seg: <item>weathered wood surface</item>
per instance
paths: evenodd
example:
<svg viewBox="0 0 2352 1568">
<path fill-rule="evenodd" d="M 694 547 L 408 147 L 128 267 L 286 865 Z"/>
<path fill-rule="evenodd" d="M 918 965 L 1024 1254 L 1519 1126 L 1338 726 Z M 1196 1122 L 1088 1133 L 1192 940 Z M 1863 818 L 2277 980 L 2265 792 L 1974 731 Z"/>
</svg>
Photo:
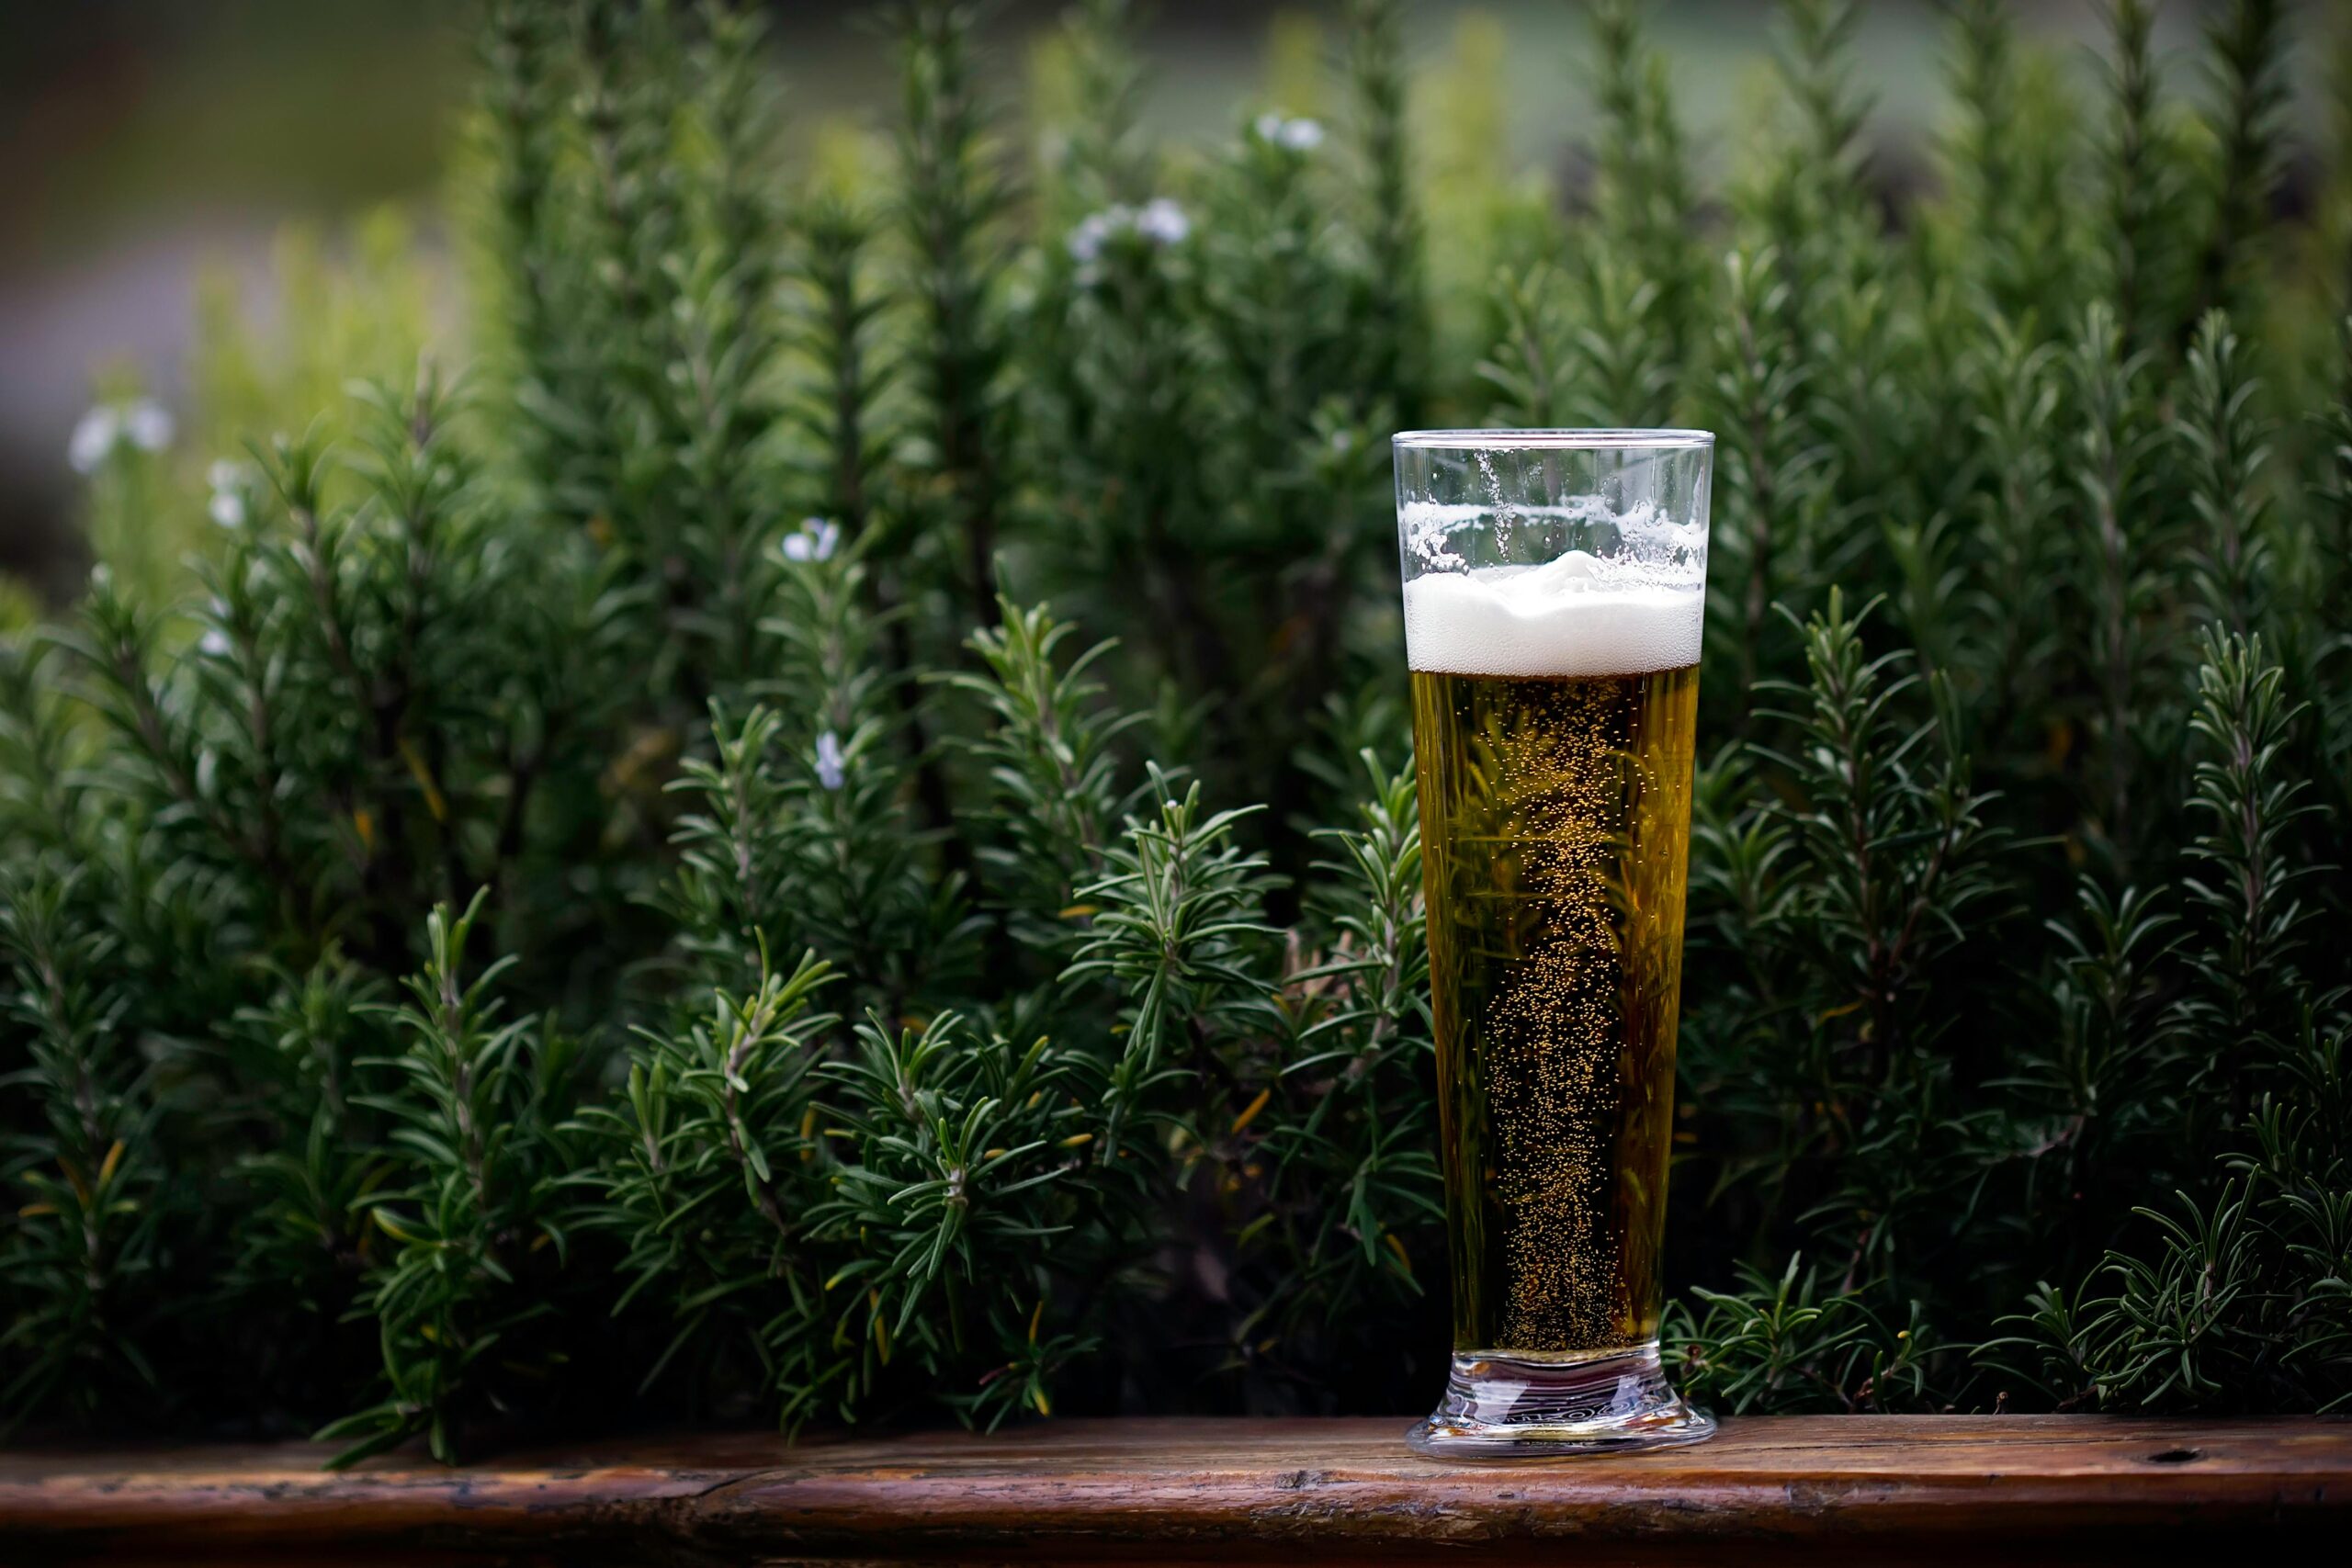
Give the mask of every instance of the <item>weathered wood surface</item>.
<svg viewBox="0 0 2352 1568">
<path fill-rule="evenodd" d="M 770 1435 L 724 1434 L 508 1455 L 452 1472 L 416 1456 L 386 1456 L 339 1476 L 317 1468 L 325 1451 L 300 1446 L 0 1453 L 0 1559 L 13 1565 L 67 1561 L 537 1562 L 641 1563 L 1124 1561 L 1244 1562 L 1396 1560 L 1577 1563 L 2144 1561 L 2192 1551 L 2231 1563 L 2287 1545 L 2341 1547 L 2352 1535 L 2352 1422 L 2304 1419 L 2188 1424 L 2104 1417 L 1736 1418 L 1711 1444 L 1646 1455 L 1515 1464 L 1438 1465 L 1406 1452 L 1400 1420 L 1057 1422 L 991 1437 L 933 1434 L 788 1444 Z"/>
</svg>

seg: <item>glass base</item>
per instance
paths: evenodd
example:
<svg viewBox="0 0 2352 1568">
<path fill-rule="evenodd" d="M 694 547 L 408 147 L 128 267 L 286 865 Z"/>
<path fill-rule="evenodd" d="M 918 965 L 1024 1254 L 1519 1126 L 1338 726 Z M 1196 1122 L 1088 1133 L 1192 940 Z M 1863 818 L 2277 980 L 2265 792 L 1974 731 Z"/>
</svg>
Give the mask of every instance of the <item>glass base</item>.
<svg viewBox="0 0 2352 1568">
<path fill-rule="evenodd" d="M 1702 1442 L 1715 1432 L 1713 1419 L 1686 1404 L 1664 1376 L 1657 1341 L 1645 1345 L 1550 1355 L 1455 1354 L 1445 1394 L 1431 1416 L 1408 1429 L 1406 1442 L 1418 1454 L 1444 1460 L 1529 1458 L 1624 1451 Z"/>
</svg>

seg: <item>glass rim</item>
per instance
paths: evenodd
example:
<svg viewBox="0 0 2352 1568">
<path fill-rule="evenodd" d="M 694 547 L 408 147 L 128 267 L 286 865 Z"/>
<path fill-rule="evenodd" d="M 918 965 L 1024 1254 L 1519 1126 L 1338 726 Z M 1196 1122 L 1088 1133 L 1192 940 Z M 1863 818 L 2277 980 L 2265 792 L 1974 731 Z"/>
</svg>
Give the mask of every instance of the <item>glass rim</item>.
<svg viewBox="0 0 2352 1568">
<path fill-rule="evenodd" d="M 1692 450 L 1712 447 L 1715 440 L 1714 432 L 1690 428 L 1597 428 L 1476 429 L 1458 428 L 1401 431 L 1392 434 L 1392 446 L 1397 450 L 1442 450 L 1464 451 L 1498 450 Z"/>
</svg>

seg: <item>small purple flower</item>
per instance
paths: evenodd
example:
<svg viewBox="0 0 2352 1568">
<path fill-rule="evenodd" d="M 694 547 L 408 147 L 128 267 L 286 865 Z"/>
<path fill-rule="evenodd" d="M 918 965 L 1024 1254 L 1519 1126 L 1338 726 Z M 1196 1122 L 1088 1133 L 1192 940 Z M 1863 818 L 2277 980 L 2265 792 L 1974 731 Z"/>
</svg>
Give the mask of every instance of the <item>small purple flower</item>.
<svg viewBox="0 0 2352 1568">
<path fill-rule="evenodd" d="M 812 516 L 804 520 L 799 529 L 786 537 L 780 547 L 786 559 L 796 562 L 824 561 L 831 558 L 840 543 L 841 532 L 839 525 L 830 520 Z"/>
<path fill-rule="evenodd" d="M 1078 277 L 1081 284 L 1091 285 L 1099 278 L 1099 265 L 1106 246 L 1118 240 L 1136 236 L 1159 248 L 1180 244 L 1189 236 L 1192 221 L 1178 203 L 1170 197 L 1155 197 L 1139 209 L 1117 204 L 1091 214 L 1071 230 L 1066 243 L 1069 255 L 1080 264 Z"/>
<path fill-rule="evenodd" d="M 1180 244 L 1188 237 L 1191 226 L 1190 220 L 1178 204 L 1169 197 L 1155 197 L 1147 204 L 1133 220 L 1136 230 L 1157 245 L 1170 246 Z"/>
<path fill-rule="evenodd" d="M 845 782 L 845 755 L 839 739 L 834 731 L 827 729 L 817 738 L 815 761 L 819 782 L 827 791 L 839 791 Z"/>
<path fill-rule="evenodd" d="M 219 658 L 226 657 L 231 649 L 232 644 L 226 634 L 220 628 L 216 626 L 207 629 L 200 637 L 198 646 L 201 652 L 210 657 Z"/>
<path fill-rule="evenodd" d="M 1091 265 L 1099 261 L 1104 244 L 1114 234 L 1132 228 L 1135 220 L 1131 209 L 1122 205 L 1115 206 L 1089 215 L 1071 230 L 1066 243 L 1069 255 L 1083 265 Z"/>
</svg>

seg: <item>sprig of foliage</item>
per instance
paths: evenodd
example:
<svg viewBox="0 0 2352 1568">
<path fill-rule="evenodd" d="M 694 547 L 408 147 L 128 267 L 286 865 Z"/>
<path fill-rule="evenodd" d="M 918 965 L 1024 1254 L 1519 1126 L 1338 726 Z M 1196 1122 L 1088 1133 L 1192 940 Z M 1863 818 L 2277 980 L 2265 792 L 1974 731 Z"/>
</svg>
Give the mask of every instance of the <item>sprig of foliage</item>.
<svg viewBox="0 0 2352 1568">
<path fill-rule="evenodd" d="M 1052 1375 L 1088 1344 L 1045 1324 L 1053 1284 L 1050 1269 L 1095 1132 L 1080 1091 L 1090 1088 L 1087 1060 L 1041 1039 L 1020 1050 L 1000 1036 L 976 1038 L 952 1011 L 915 1031 L 872 1019 L 860 1026 L 854 1052 L 826 1066 L 852 1158 L 840 1168 L 831 1196 L 811 1209 L 811 1222 L 859 1239 L 858 1253 L 825 1282 L 840 1304 L 832 1343 L 855 1347 L 864 1380 L 920 1377 L 967 1418 L 991 1427 L 1022 1405 L 1049 1414 Z M 950 1377 L 951 1367 L 985 1366 L 971 1381 Z"/>
<path fill-rule="evenodd" d="M 1623 300 L 1622 313 L 1593 310 L 1594 329 L 1620 338 L 1648 337 L 1663 360 L 1642 380 L 1608 389 L 1618 396 L 1646 392 L 1649 401 L 1616 404 L 1622 423 L 1647 424 L 1667 406 L 1693 350 L 1695 307 L 1702 272 L 1694 243 L 1696 199 L 1690 184 L 1689 159 L 1672 101 L 1667 61 L 1644 38 L 1638 6 L 1630 0 L 1597 0 L 1588 8 L 1595 57 L 1593 71 L 1603 130 L 1595 154 L 1594 218 L 1602 250 L 1623 265 L 1623 276 L 1604 283 L 1597 257 L 1589 289 L 1596 302 L 1615 297 Z"/>
<path fill-rule="evenodd" d="M 440 905 L 427 919 L 425 964 L 408 983 L 412 1002 L 382 1011 L 409 1043 L 400 1055 L 360 1062 L 381 1075 L 382 1087 L 360 1100 L 387 1118 L 393 1184 L 368 1195 L 367 1219 L 396 1245 L 370 1274 L 369 1311 L 379 1325 L 387 1395 L 381 1403 L 327 1426 L 322 1438 L 357 1438 L 334 1461 L 347 1465 L 423 1431 L 435 1458 L 453 1461 L 469 1422 L 503 1407 L 502 1385 L 549 1377 L 567 1358 L 545 1342 L 526 1348 L 520 1331 L 559 1311 L 540 1284 L 563 1260 L 568 1237 L 554 1199 L 567 1160 L 558 1143 L 577 1077 L 576 1047 L 532 1020 L 500 1021 L 501 1003 L 492 989 L 512 961 L 495 961 L 468 983 L 462 974 L 464 950 L 484 901 L 479 893 L 461 916 Z"/>
<path fill-rule="evenodd" d="M 1005 254 L 1001 227 L 1013 196 L 994 144 L 975 55 L 973 10 L 959 0 L 909 0 L 891 13 L 901 68 L 900 186 L 893 218 L 910 262 L 906 291 L 917 321 L 908 371 L 917 399 L 920 449 L 915 463 L 932 497 L 920 535 L 950 555 L 932 569 L 956 586 L 972 621 L 984 620 L 997 595 L 996 557 L 1013 478 L 1008 462 L 1012 400 L 1002 382 L 1011 350 L 999 279 Z"/>
<path fill-rule="evenodd" d="M 2064 302 L 2071 297 L 2075 239 L 2066 222 L 2065 166 L 2057 151 L 2066 139 L 2049 134 L 2048 118 L 2065 112 L 2065 100 L 2052 93 L 2004 0 L 1963 0 L 1953 10 L 1952 86 L 1962 114 L 1947 149 L 1954 188 L 1951 216 L 1971 236 L 1965 245 L 1951 241 L 1959 259 L 1958 278 L 2014 322 L 2026 323 L 2040 307 L 2039 334 L 2055 331 Z"/>
<path fill-rule="evenodd" d="M 2056 416 L 2060 394 L 2055 345 L 2030 344 L 2003 320 L 1989 321 L 1971 378 L 1975 382 L 1976 443 L 1985 474 L 1967 556 L 1976 576 L 1980 619 L 1964 638 L 1975 654 L 1968 670 L 1982 716 L 1974 734 L 1983 743 L 2010 750 L 2004 730 L 2019 712 L 2047 711 L 2048 693 L 2034 688 L 2056 660 L 2059 640 L 2052 621 L 2063 494 L 2058 457 L 2042 434 Z"/>
<path fill-rule="evenodd" d="M 2263 471 L 2270 456 L 2268 434 L 2258 402 L 2261 385 L 2246 366 L 2247 352 L 2223 316 L 2213 312 L 2199 322 L 2188 355 L 2184 398 L 2175 436 L 2187 450 L 2181 466 L 2188 477 L 2199 531 L 2190 559 L 2203 615 L 2211 622 L 2242 637 L 2261 626 L 2267 611 L 2271 546 L 2266 524 L 2270 504 Z"/>
<path fill-rule="evenodd" d="M 1775 252 L 1734 252 L 1724 261 L 1725 306 L 1717 328 L 1715 384 L 1710 408 L 1717 423 L 1720 507 L 1710 553 L 1722 564 L 1711 570 L 1710 614 L 1736 651 L 1733 712 L 1745 712 L 1760 675 L 1777 660 L 1768 642 L 1775 623 L 1770 612 L 1802 580 L 1806 525 L 1820 454 L 1797 417 L 1807 370 L 1804 356 L 1792 351 L 1781 321 L 1788 295 Z"/>
<path fill-rule="evenodd" d="M 2145 804 L 2140 788 L 2151 757 L 2162 750 L 2146 744 L 2147 715 L 2155 693 L 2154 618 L 2163 603 L 2169 545 L 2149 488 L 2159 440 L 2143 387 L 2148 367 L 2145 353 L 2127 354 L 2126 332 L 2116 311 L 2100 302 L 2087 310 L 2065 364 L 2070 393 L 2081 424 L 2073 469 L 2079 513 L 2074 527 L 2083 561 L 2075 573 L 2091 618 L 2084 658 L 2086 683 L 2093 690 L 2089 725 L 2098 752 L 2088 818 L 2122 874 L 2131 870 Z"/>
<path fill-rule="evenodd" d="M 1417 422 L 1423 389 L 1429 385 L 1430 321 L 1421 221 L 1409 164 L 1406 71 L 1400 6 L 1393 0 L 1351 0 L 1347 18 L 1347 73 L 1363 167 L 1361 296 L 1348 336 L 1360 346 L 1365 400 L 1405 425 Z"/>
<path fill-rule="evenodd" d="M 1825 1282 L 1816 1265 L 1800 1271 L 1802 1258 L 1794 1255 L 1777 1281 L 1747 1269 L 1737 1294 L 1699 1290 L 1704 1311 L 1669 1324 L 1678 1382 L 1685 1393 L 1736 1414 L 1756 1410 L 1906 1413 L 1937 1408 L 1930 1366 L 1938 1347 L 1916 1309 L 1905 1326 L 1892 1331 L 1864 1299 Z"/>
<path fill-rule="evenodd" d="M 1273 885 L 1261 858 L 1234 841 L 1246 810 L 1204 812 L 1197 782 L 1178 796 L 1174 782 L 1154 766 L 1144 810 L 1127 819 L 1123 840 L 1104 847 L 1104 875 L 1080 891 L 1095 907 L 1089 937 L 1064 973 L 1067 980 L 1104 979 L 1125 998 L 1118 1031 L 1123 1045 L 1110 1084 L 1106 1154 L 1116 1154 L 1129 1121 L 1149 1102 L 1148 1097 L 1172 1078 L 1193 1074 L 1231 1092 L 1240 1087 L 1239 1064 L 1274 1023 L 1266 979 L 1274 931 L 1262 919 L 1262 900 Z"/>
<path fill-rule="evenodd" d="M 831 973 L 811 957 L 787 976 L 764 968 L 747 996 L 714 990 L 705 1013 L 662 1030 L 641 1030 L 618 1101 L 583 1107 L 579 1123 L 604 1149 L 582 1180 L 599 1201 L 582 1223 L 616 1233 L 626 1251 L 619 1267 L 627 1281 L 611 1306 L 616 1316 L 641 1301 L 663 1305 L 662 1343 L 643 1374 L 639 1393 L 667 1376 L 684 1385 L 690 1401 L 742 1386 L 748 1373 L 788 1424 L 802 1418 L 840 1373 L 822 1351 L 821 1239 L 807 1215 L 810 1168 L 825 1155 L 812 1078 L 823 1035 L 838 1020 L 809 1010 Z"/>
<path fill-rule="evenodd" d="M 1960 1175 L 1954 1149 L 1937 1145 L 1938 1130 L 1950 1122 L 1951 1058 L 1936 1045 L 1952 1013 L 1933 1004 L 1939 971 L 1996 915 L 1983 907 L 2002 891 L 1996 858 L 2002 832 L 1984 819 L 1991 798 L 1973 790 L 1969 758 L 1958 750 L 1951 693 L 1939 677 L 1928 680 L 1931 714 L 1921 724 L 1900 723 L 1897 705 L 1917 678 L 1895 673 L 1901 654 L 1870 656 L 1836 589 L 1826 610 L 1804 627 L 1809 688 L 1775 688 L 1796 699 L 1800 750 L 1772 758 L 1800 783 L 1800 805 L 1773 807 L 1802 867 L 1771 941 L 1789 944 L 1817 987 L 1801 998 L 1799 1054 L 1790 1076 L 1815 1106 L 1798 1136 L 1838 1156 L 1841 1189 L 1815 1213 L 1845 1222 L 1849 1285 L 1887 1266 L 1903 1233 Z"/>
<path fill-rule="evenodd" d="M 2289 6 L 2277 0 L 2234 0 L 2208 22 L 2208 68 L 2215 88 L 2215 102 L 2208 122 L 2215 154 L 2201 184 L 2208 194 L 2210 216 L 2197 265 L 2200 310 L 2241 310 L 2250 303 L 2252 255 L 2271 226 L 2271 198 L 2282 173 L 2286 150 L 2283 121 L 2290 97 L 2284 73 L 2290 44 Z"/>
<path fill-rule="evenodd" d="M 1100 642 L 1062 665 L 1057 651 L 1077 628 L 1053 617 L 1045 606 L 1023 608 L 1007 600 L 998 627 L 976 632 L 969 644 L 987 668 L 986 675 L 957 674 L 952 683 L 987 708 L 994 726 L 973 748 L 988 767 L 998 840 L 980 852 L 996 896 L 1012 913 L 1012 932 L 1022 942 L 1050 954 L 1066 955 L 1078 927 L 1093 910 L 1080 901 L 1080 890 L 1098 879 L 1115 825 L 1134 806 L 1120 791 L 1116 739 L 1142 720 L 1140 713 L 1112 716 L 1098 706 L 1103 688 L 1090 673 L 1117 645 Z"/>
<path fill-rule="evenodd" d="M 2199 703 L 2189 727 L 2203 753 L 2197 760 L 2189 810 L 2205 830 L 2187 849 L 2191 867 L 2183 885 L 2209 925 L 2211 939 L 2193 964 L 2199 989 L 2188 1001 L 2195 1025 L 2214 1048 L 2198 1077 L 2199 1086 L 2224 1089 L 2234 1120 L 2245 1115 L 2253 1098 L 2255 1065 L 2274 1029 L 2295 1017 L 2302 983 L 2294 963 L 2301 928 L 2312 913 L 2299 896 L 2301 885 L 2321 869 L 2290 861 L 2297 820 L 2317 808 L 2302 799 L 2306 785 L 2285 773 L 2283 754 L 2289 729 L 2298 716 L 2282 695 L 2280 669 L 2267 662 L 2262 642 L 2208 633 L 2198 677 Z"/>
<path fill-rule="evenodd" d="M 2170 106 L 2164 101 L 2154 40 L 2155 7 L 2143 0 L 2117 0 L 2108 8 L 2112 50 L 2106 62 L 2108 102 L 2104 124 L 2095 139 L 2104 254 L 2104 288 L 2128 352 L 2168 351 L 2176 338 L 2176 323 L 2182 320 L 2181 286 L 2195 238 L 2182 220 L 2184 168 Z"/>
<path fill-rule="evenodd" d="M 1246 1185 L 1261 1181 L 1264 1211 L 1235 1230 L 1242 1261 L 1278 1270 L 1235 1333 L 1237 1343 L 1254 1347 L 1270 1329 L 1283 1362 L 1297 1363 L 1303 1346 L 1344 1342 L 1355 1360 L 1374 1364 L 1384 1348 L 1350 1321 L 1365 1302 L 1407 1299 L 1430 1288 L 1414 1264 L 1434 1270 L 1437 1202 L 1427 953 L 1413 777 L 1409 771 L 1389 775 L 1369 751 L 1361 758 L 1369 790 L 1356 827 L 1319 834 L 1333 860 L 1317 864 L 1329 877 L 1312 911 L 1324 946 L 1306 953 L 1294 931 L 1282 1000 L 1290 1045 L 1278 1067 L 1224 1130 Z"/>
<path fill-rule="evenodd" d="M 85 886 L 69 872 L 12 875 L 0 892 L 0 947 L 9 965 L 8 1021 L 24 1043 L 27 1062 L 0 1082 L 38 1107 L 35 1129 L 8 1140 L 1 1167 L 16 1213 L 0 1261 L 10 1298 L 29 1304 L 0 1331 L 6 1381 L 0 1391 L 9 1416 L 54 1404 L 86 1417 L 119 1399 L 150 1400 L 165 1393 L 153 1358 L 172 1231 L 181 1220 L 158 1158 L 155 1088 L 127 1037 L 133 1021 L 119 977 L 120 943 L 98 928 Z"/>
</svg>

